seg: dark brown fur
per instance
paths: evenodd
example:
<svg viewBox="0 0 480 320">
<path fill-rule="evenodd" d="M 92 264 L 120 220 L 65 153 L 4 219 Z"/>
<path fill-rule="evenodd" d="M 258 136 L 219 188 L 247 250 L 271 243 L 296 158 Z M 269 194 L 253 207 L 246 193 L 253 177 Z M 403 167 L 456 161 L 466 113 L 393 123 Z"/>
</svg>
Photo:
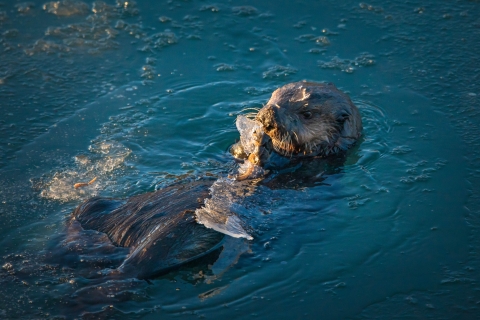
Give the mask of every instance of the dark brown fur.
<svg viewBox="0 0 480 320">
<path fill-rule="evenodd" d="M 161 190 L 132 197 L 126 200 L 113 199 L 96 197 L 87 200 L 78 206 L 72 215 L 72 223 L 79 222 L 84 230 L 94 230 L 105 233 L 115 246 L 130 248 L 130 253 L 121 266 L 117 268 L 116 272 L 128 276 L 133 276 L 141 279 L 150 278 L 202 256 L 219 247 L 224 235 L 197 223 L 194 212 L 203 205 L 204 199 L 208 197 L 209 188 L 214 181 L 203 180 L 182 185 L 175 185 Z"/>
</svg>

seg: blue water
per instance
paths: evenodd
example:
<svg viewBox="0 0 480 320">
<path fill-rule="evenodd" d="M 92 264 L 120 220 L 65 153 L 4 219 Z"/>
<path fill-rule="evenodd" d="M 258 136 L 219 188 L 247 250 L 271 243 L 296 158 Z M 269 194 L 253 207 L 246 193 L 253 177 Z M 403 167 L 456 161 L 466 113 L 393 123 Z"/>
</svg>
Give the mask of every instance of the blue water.
<svg viewBox="0 0 480 320">
<path fill-rule="evenodd" d="M 268 2 L 145 1 L 129 2 L 108 0 L 104 2 L 0 2 L 0 10 L 0 235 L 0 318 L 64 318 L 109 319 L 200 318 L 359 319 L 473 319 L 479 317 L 479 277 L 480 121 L 479 106 L 480 5 L 478 1 L 369 1 L 310 1 Z M 254 221 L 254 239 L 248 242 L 249 249 L 218 277 L 212 277 L 208 259 L 147 282 L 134 279 L 101 280 L 106 256 L 85 253 L 80 264 L 48 260 L 52 252 L 63 250 L 68 216 L 82 200 L 95 195 L 125 197 L 156 190 L 184 179 L 207 176 L 221 177 L 236 168 L 226 148 L 239 137 L 235 124 L 236 115 L 264 105 L 273 90 L 289 82 L 304 80 L 332 82 L 348 93 L 361 112 L 364 125 L 364 137 L 348 154 L 345 163 L 330 167 L 322 163 L 306 165 L 276 188 L 258 187 L 250 199 L 264 212 Z M 323 183 L 310 183 L 306 177 L 327 171 Z M 75 190 L 72 184 L 96 178 L 95 184 Z"/>
</svg>

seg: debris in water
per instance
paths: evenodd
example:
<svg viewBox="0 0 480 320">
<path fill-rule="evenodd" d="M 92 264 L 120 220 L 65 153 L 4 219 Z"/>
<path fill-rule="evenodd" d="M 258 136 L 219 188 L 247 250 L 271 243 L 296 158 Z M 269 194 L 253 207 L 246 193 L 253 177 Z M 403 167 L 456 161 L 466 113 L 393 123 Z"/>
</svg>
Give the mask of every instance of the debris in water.
<svg viewBox="0 0 480 320">
<path fill-rule="evenodd" d="M 87 183 L 75 183 L 74 186 L 75 189 L 82 187 L 84 187 L 94 183 L 96 181 L 97 177 L 94 177 L 92 180 Z"/>
</svg>

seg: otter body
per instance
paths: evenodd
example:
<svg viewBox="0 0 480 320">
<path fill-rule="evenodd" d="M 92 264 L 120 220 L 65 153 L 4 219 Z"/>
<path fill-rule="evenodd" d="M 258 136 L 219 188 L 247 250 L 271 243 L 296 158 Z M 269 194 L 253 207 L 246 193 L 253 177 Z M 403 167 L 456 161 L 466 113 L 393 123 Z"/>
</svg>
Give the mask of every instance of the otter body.
<svg viewBox="0 0 480 320">
<path fill-rule="evenodd" d="M 86 201 L 73 212 L 72 220 L 80 223 L 83 229 L 104 232 L 115 246 L 130 248 L 130 253 L 123 264 L 114 271 L 140 278 L 149 278 L 207 254 L 220 246 L 225 235 L 197 223 L 195 219 L 195 210 L 203 206 L 205 198 L 209 197 L 209 189 L 213 181 L 201 181 L 182 185 L 172 186 L 155 192 L 137 196 L 124 200 L 93 198 Z M 269 101 L 257 114 L 255 120 L 262 128 L 263 132 L 253 136 L 255 150 L 248 155 L 244 152 L 240 141 L 230 149 L 233 155 L 263 167 L 275 162 L 283 165 L 291 159 L 316 156 L 325 157 L 345 151 L 357 141 L 361 134 L 362 124 L 359 112 L 348 96 L 340 91 L 332 84 L 326 84 L 306 82 L 296 82 L 284 86 L 274 91 Z M 251 175 L 247 170 L 245 178 Z"/>
<path fill-rule="evenodd" d="M 197 223 L 194 214 L 195 210 L 203 205 L 203 200 L 208 197 L 209 188 L 214 182 L 206 180 L 189 184 L 172 186 L 158 191 L 132 197 L 126 200 L 96 197 L 87 200 L 78 206 L 72 215 L 72 223 L 79 222 L 84 230 L 94 230 L 105 233 L 115 246 L 129 248 L 130 252 L 124 262 L 114 272 L 143 279 L 150 278 L 207 254 L 220 246 L 225 235 Z"/>
</svg>

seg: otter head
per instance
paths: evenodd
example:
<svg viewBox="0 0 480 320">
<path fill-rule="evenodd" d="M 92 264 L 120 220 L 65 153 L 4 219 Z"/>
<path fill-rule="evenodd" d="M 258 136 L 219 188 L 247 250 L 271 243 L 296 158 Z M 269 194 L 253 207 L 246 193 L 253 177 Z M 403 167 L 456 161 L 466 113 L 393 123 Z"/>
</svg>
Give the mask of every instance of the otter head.
<svg viewBox="0 0 480 320">
<path fill-rule="evenodd" d="M 347 95 L 338 90 L 333 84 L 328 84 L 305 82 L 296 82 L 284 86 L 274 91 L 269 101 L 256 115 L 256 121 L 261 123 L 266 134 L 271 138 L 274 150 L 281 155 L 290 156 L 313 156 L 318 155 L 325 156 L 336 153 L 347 149 L 360 137 L 362 128 L 361 119 L 358 110 Z"/>
</svg>

